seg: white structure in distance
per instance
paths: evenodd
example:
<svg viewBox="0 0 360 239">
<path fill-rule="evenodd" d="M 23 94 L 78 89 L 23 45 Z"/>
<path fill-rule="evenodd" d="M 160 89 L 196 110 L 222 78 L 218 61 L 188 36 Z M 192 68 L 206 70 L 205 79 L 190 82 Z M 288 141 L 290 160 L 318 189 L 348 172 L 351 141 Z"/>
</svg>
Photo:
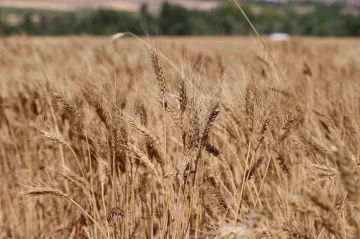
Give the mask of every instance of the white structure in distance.
<svg viewBox="0 0 360 239">
<path fill-rule="evenodd" d="M 269 35 L 269 38 L 273 41 L 286 41 L 290 39 L 290 35 L 286 33 L 273 33 Z"/>
</svg>

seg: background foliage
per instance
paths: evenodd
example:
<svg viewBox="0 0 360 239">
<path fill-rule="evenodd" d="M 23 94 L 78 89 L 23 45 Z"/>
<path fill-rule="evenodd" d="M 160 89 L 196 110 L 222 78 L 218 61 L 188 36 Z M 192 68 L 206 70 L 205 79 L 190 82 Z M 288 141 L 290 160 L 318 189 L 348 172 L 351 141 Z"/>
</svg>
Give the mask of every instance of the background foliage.
<svg viewBox="0 0 360 239">
<path fill-rule="evenodd" d="M 143 33 L 142 26 L 146 25 L 150 35 L 229 35 L 244 35 L 250 33 L 243 16 L 232 3 L 225 3 L 215 9 L 206 11 L 191 10 L 165 2 L 158 13 L 150 13 L 146 4 L 142 5 L 138 13 L 105 9 L 76 11 L 70 12 L 61 12 L 31 9 L 0 8 L 0 32 L 4 35 L 23 33 L 31 35 L 65 35 L 82 34 L 103 35 L 112 34 L 116 32 L 130 31 L 136 33 Z M 329 5 L 309 3 L 291 3 L 285 4 L 263 3 L 252 4 L 248 3 L 243 6 L 245 11 L 260 33 L 266 34 L 274 32 L 285 32 L 296 35 L 341 36 L 360 36 L 360 17 L 357 9 L 338 4 Z M 18 21 L 10 21 L 15 15 Z"/>
</svg>

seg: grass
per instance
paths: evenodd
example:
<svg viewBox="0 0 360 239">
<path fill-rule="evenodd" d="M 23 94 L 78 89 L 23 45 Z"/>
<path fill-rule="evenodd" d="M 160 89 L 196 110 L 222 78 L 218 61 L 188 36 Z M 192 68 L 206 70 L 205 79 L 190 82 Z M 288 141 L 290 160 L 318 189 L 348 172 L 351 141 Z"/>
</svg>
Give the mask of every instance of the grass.
<svg viewBox="0 0 360 239">
<path fill-rule="evenodd" d="M 0 39 L 1 64 L 0 73 L 0 177 L 2 184 L 0 198 L 0 238 L 282 238 L 358 238 L 360 233 L 359 222 L 359 91 L 359 44 L 357 39 L 294 38 L 287 42 L 266 42 L 277 66 L 254 38 L 151 38 L 148 45 L 136 38 L 122 38 L 112 42 L 110 38 L 75 37 L 67 38 L 36 38 L 16 36 Z"/>
</svg>

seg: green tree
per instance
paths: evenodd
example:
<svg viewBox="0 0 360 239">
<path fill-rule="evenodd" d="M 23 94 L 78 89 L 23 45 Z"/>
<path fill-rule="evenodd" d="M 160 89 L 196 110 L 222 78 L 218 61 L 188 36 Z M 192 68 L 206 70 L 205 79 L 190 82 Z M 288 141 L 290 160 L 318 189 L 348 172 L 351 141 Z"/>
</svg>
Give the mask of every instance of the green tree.
<svg viewBox="0 0 360 239">
<path fill-rule="evenodd" d="M 172 5 L 167 2 L 165 2 L 162 6 L 161 13 L 160 11 L 159 21 L 160 29 L 162 34 L 175 35 L 185 35 L 189 33 L 190 31 L 190 27 L 188 24 L 188 11 L 184 8 L 176 5 Z"/>
<path fill-rule="evenodd" d="M 33 23 L 31 19 L 31 15 L 30 14 L 26 14 L 24 18 L 23 25 L 22 23 L 21 30 L 23 31 L 27 34 L 32 35 L 36 33 L 36 27 Z"/>
<path fill-rule="evenodd" d="M 157 34 L 158 32 L 158 27 L 157 23 L 159 21 L 149 13 L 148 9 L 148 5 L 147 3 L 143 3 L 141 6 L 140 11 L 140 15 L 141 19 L 140 19 L 142 27 L 145 28 L 144 30 L 146 34 L 153 35 Z"/>
</svg>

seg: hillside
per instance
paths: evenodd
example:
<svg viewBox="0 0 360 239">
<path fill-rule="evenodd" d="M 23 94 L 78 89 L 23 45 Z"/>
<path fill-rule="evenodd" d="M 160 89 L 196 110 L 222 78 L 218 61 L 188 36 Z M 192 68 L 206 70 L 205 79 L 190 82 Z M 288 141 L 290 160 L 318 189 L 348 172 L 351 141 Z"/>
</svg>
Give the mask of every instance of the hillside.
<svg viewBox="0 0 360 239">
<path fill-rule="evenodd" d="M 41 0 L 0 0 L 0 6 L 27 8 L 56 9 L 54 10 L 73 10 L 77 9 L 82 8 L 92 9 L 101 7 L 122 10 L 134 11 L 138 10 L 140 6 L 143 2 L 147 2 L 150 6 L 150 7 L 155 9 L 159 7 L 165 0 L 118 0 L 119 1 L 111 0 Z M 199 9 L 204 10 L 214 8 L 220 3 L 218 2 L 224 2 L 224 0 L 169 0 L 167 1 L 174 4 L 178 4 L 190 9 Z M 331 3 L 335 2 L 342 3 L 356 4 L 360 4 L 360 0 L 311 0 L 314 2 Z M 265 2 L 304 2 L 309 0 L 265 0 Z M 246 0 L 246 2 L 252 1 L 253 2 L 264 2 L 264 0 Z"/>
<path fill-rule="evenodd" d="M 97 8 L 101 7 L 114 9 L 123 10 L 137 11 L 143 2 L 147 2 L 151 8 L 157 8 L 165 1 L 161 0 L 153 0 L 149 1 L 139 0 L 95 0 L 90 1 L 86 0 L 46 0 L 0 0 L 0 6 L 14 7 L 35 8 L 41 8 L 61 10 L 73 10 L 81 8 Z M 204 10 L 213 8 L 218 5 L 219 1 L 210 1 L 188 0 L 169 0 L 168 2 L 181 5 L 187 8 L 194 9 L 199 9 Z"/>
</svg>

